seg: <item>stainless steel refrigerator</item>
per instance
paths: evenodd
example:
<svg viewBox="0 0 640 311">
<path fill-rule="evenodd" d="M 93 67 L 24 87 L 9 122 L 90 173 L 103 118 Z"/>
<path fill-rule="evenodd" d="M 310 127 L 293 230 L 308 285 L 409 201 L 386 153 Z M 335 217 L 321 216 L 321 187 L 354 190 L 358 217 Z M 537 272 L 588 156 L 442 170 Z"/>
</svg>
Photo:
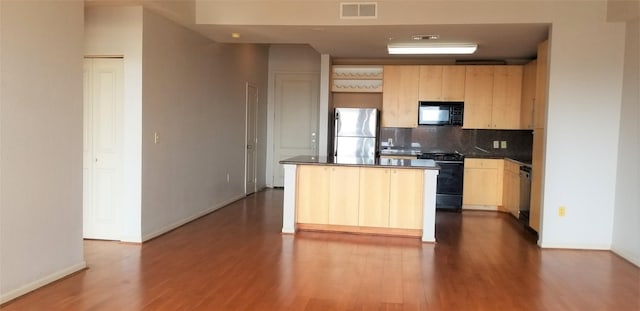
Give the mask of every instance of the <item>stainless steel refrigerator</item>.
<svg viewBox="0 0 640 311">
<path fill-rule="evenodd" d="M 352 157 L 357 158 L 374 158 L 377 154 L 377 142 L 379 130 L 379 113 L 377 109 L 361 108 L 336 108 L 334 115 L 334 156 L 344 158 Z"/>
</svg>

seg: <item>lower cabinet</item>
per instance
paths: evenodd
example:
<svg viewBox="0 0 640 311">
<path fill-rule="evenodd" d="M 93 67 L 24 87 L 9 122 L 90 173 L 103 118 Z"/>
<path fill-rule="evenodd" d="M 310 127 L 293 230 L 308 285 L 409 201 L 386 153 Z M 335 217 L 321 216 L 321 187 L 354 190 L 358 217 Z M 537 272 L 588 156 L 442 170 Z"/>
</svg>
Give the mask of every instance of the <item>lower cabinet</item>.
<svg viewBox="0 0 640 311">
<path fill-rule="evenodd" d="M 389 226 L 389 209 L 390 203 L 389 199 L 390 195 L 390 169 L 379 168 L 360 169 L 359 211 L 359 225 L 361 226 L 385 228 Z"/>
<path fill-rule="evenodd" d="M 509 160 L 504 160 L 504 174 L 503 181 L 504 185 L 503 190 L 503 205 L 505 210 L 510 213 L 517 218 L 519 217 L 520 185 L 519 172 L 520 164 Z"/>
<path fill-rule="evenodd" d="M 318 224 L 347 225 L 358 226 L 358 209 L 359 205 L 358 196 L 352 195 L 359 192 L 359 168 L 353 167 L 310 166 L 305 165 L 298 168 L 298 202 L 297 221 L 301 223 Z"/>
<path fill-rule="evenodd" d="M 299 165 L 297 171 L 297 203 L 296 222 L 306 224 L 318 224 L 342 226 L 407 229 L 422 229 L 423 198 L 424 192 L 423 170 L 415 169 L 403 169 L 369 168 L 333 166 Z"/>
<path fill-rule="evenodd" d="M 396 169 L 392 169 L 390 174 L 389 199 L 389 227 L 393 228 L 414 229 L 421 229 L 423 216 L 423 172 L 418 170 Z M 360 208 L 367 208 L 365 205 Z"/>
<path fill-rule="evenodd" d="M 329 221 L 329 179 L 330 167 L 326 166 L 299 165 L 297 169 L 297 201 L 296 222 L 312 224 L 327 224 Z"/>
<path fill-rule="evenodd" d="M 471 208 L 478 207 L 482 209 L 497 209 L 497 207 L 502 205 L 502 191 L 503 159 L 482 159 L 466 158 L 464 166 L 463 201 L 465 208 Z"/>
</svg>

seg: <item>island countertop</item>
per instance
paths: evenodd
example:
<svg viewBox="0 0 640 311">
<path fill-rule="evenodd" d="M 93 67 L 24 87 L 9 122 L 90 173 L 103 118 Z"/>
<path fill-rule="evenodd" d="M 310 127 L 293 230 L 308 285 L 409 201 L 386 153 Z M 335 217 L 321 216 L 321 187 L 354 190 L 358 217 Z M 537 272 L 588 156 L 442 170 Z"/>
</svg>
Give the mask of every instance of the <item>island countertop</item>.
<svg viewBox="0 0 640 311">
<path fill-rule="evenodd" d="M 423 159 L 402 159 L 380 158 L 381 157 L 371 158 L 345 157 L 332 157 L 310 156 L 300 155 L 280 161 L 281 164 L 300 164 L 323 165 L 356 166 L 395 168 L 420 169 L 439 170 L 439 168 L 433 160 Z"/>
</svg>

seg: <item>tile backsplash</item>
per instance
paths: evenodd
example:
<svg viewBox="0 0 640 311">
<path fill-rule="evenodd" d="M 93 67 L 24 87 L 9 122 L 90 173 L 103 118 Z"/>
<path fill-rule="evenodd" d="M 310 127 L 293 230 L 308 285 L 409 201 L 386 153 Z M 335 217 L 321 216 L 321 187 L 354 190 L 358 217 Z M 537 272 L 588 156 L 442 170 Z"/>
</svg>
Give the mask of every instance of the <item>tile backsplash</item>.
<svg viewBox="0 0 640 311">
<path fill-rule="evenodd" d="M 532 130 L 483 130 L 463 129 L 457 126 L 421 126 L 417 128 L 380 128 L 380 142 L 388 142 L 389 138 L 393 139 L 393 148 L 420 148 L 422 152 L 459 152 L 469 156 L 486 156 L 507 157 L 530 163 L 531 159 L 533 138 Z M 494 148 L 494 140 L 500 146 L 502 142 L 506 142 L 506 149 Z"/>
</svg>

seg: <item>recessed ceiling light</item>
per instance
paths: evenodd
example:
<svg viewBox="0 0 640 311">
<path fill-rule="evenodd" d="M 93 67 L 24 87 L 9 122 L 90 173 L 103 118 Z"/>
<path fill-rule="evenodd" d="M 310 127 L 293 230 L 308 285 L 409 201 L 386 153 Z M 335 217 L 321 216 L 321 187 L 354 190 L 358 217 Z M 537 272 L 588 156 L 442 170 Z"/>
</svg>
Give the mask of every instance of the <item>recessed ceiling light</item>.
<svg viewBox="0 0 640 311">
<path fill-rule="evenodd" d="M 409 43 L 392 43 L 388 44 L 388 54 L 405 54 L 409 55 L 428 54 L 441 54 L 445 55 L 458 54 L 473 54 L 477 48 L 477 44 L 469 43 L 449 43 L 427 42 L 413 42 Z"/>
<path fill-rule="evenodd" d="M 240 33 L 233 32 L 235 33 L 231 33 L 231 37 L 234 38 L 240 38 Z"/>
</svg>

